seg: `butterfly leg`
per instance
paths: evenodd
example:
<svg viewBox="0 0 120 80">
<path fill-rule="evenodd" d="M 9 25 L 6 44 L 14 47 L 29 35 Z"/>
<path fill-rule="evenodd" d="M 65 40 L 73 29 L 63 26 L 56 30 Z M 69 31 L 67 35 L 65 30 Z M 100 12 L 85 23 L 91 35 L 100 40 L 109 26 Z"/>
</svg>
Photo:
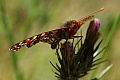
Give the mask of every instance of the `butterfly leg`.
<svg viewBox="0 0 120 80">
<path fill-rule="evenodd" d="M 75 45 L 74 49 L 75 47 L 76 49 L 77 44 L 81 41 L 83 36 L 73 36 L 73 40 L 74 42 L 74 38 L 80 38 Z"/>
</svg>

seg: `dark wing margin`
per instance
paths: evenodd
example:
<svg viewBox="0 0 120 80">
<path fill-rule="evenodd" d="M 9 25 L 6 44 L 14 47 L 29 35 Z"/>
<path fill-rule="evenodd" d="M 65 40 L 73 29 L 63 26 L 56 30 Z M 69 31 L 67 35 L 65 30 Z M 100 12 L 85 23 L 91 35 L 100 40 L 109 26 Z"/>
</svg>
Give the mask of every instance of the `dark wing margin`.
<svg viewBox="0 0 120 80">
<path fill-rule="evenodd" d="M 41 34 L 39 34 L 34 36 L 33 36 L 20 42 L 15 44 L 10 48 L 9 49 L 9 50 L 16 51 L 20 49 L 21 47 L 26 46 L 28 48 L 29 48 L 39 42 L 40 42 L 40 38 Z"/>
</svg>

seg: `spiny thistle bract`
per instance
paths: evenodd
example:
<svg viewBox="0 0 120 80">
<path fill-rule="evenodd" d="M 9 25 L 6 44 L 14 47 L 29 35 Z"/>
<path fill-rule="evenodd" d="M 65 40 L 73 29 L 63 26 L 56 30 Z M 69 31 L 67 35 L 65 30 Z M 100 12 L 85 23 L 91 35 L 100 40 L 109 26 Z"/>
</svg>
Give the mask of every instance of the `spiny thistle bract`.
<svg viewBox="0 0 120 80">
<path fill-rule="evenodd" d="M 96 47 L 95 44 L 99 38 L 100 36 L 99 27 L 100 29 L 100 23 L 99 19 L 95 19 L 91 21 L 86 34 L 86 37 L 83 44 L 81 38 L 75 45 L 74 43 L 67 40 L 63 43 L 61 43 L 58 49 L 56 49 L 57 60 L 58 59 L 60 65 L 57 64 L 57 62 L 55 66 L 51 61 L 49 62 L 53 65 L 52 66 L 58 71 L 53 73 L 55 73 L 57 78 L 61 80 L 77 80 L 82 77 L 88 74 L 88 71 L 92 70 L 94 66 L 99 64 L 105 61 L 99 61 L 101 58 L 95 60 L 94 58 L 104 49 L 104 47 L 101 51 L 100 50 L 96 56 L 95 54 L 97 51 L 102 41 L 102 39 L 97 45 Z M 76 45 L 81 45 L 81 47 L 77 50 L 79 51 L 75 51 Z"/>
</svg>

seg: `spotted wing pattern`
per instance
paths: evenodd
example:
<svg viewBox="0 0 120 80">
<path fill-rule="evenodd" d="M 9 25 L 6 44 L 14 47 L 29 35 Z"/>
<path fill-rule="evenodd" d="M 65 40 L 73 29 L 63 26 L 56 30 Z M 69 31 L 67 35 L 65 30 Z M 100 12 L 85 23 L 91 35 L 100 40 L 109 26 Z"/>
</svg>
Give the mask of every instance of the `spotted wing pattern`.
<svg viewBox="0 0 120 80">
<path fill-rule="evenodd" d="M 21 47 L 26 46 L 28 48 L 32 46 L 34 44 L 35 44 L 40 41 L 40 38 L 41 34 L 37 35 L 36 35 L 29 38 L 20 42 L 13 45 L 10 49 L 11 50 L 16 51 L 20 49 Z"/>
<path fill-rule="evenodd" d="M 67 27 L 53 30 L 46 32 L 44 32 L 40 34 L 33 36 L 20 42 L 13 45 L 9 50 L 17 51 L 18 50 L 22 47 L 25 46 L 28 48 L 29 48 L 37 43 L 42 42 L 46 43 L 51 44 L 51 48 L 54 49 L 56 48 L 57 44 L 61 39 L 66 38 L 67 35 L 65 35 L 68 31 L 69 33 L 69 28 L 65 28 Z"/>
</svg>

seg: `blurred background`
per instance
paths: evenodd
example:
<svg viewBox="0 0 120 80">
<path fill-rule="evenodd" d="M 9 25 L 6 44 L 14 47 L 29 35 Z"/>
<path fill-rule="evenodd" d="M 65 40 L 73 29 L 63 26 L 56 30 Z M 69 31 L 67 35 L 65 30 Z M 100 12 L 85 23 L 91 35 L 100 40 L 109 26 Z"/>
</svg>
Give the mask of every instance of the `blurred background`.
<svg viewBox="0 0 120 80">
<path fill-rule="evenodd" d="M 105 10 L 99 13 L 95 14 L 95 18 L 99 18 L 100 20 L 101 25 L 100 29 L 101 35 L 101 39 L 105 39 L 104 40 L 101 46 L 102 49 L 105 45 L 107 41 L 108 36 L 111 29 L 118 17 L 118 15 L 120 11 L 120 1 L 118 0 L 66 0 L 0 0 L 0 38 L 1 36 L 0 43 L 0 80 L 56 80 L 55 75 L 52 70 L 54 70 L 55 71 L 49 62 L 50 61 L 51 61 L 56 64 L 57 60 L 55 53 L 55 50 L 52 50 L 48 44 L 42 43 L 37 44 L 29 49 L 25 48 L 25 47 L 16 52 L 11 51 L 7 50 L 14 44 L 20 41 L 32 36 L 43 32 L 46 31 L 54 29 L 59 28 L 62 24 L 71 19 L 73 19 L 77 20 L 86 15 L 90 13 L 103 7 L 105 8 Z M 100 67 L 95 75 L 99 74 L 104 69 L 111 64 L 113 64 L 113 67 L 100 79 L 103 80 L 120 80 L 120 47 L 119 48 L 120 40 L 120 25 L 118 21 L 116 26 L 117 27 L 112 30 L 113 32 L 110 41 L 109 46 L 108 46 L 104 55 L 104 59 L 107 59 L 108 61 L 102 64 L 100 64 Z M 84 36 L 90 21 L 88 21 L 82 26 L 83 36 Z M 82 78 L 84 80 L 89 80 L 91 76 L 93 71 L 90 71 L 88 75 Z M 79 29 L 78 34 L 80 31 Z"/>
</svg>

